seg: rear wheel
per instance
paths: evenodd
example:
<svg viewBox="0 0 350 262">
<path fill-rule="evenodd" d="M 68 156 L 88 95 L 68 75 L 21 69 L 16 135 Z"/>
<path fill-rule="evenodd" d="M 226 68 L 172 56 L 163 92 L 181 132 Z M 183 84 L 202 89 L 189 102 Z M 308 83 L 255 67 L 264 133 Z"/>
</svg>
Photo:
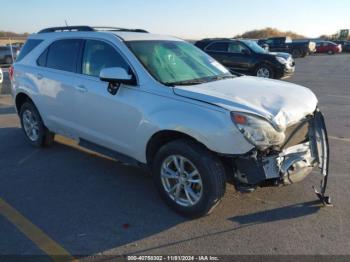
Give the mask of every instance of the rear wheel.
<svg viewBox="0 0 350 262">
<path fill-rule="evenodd" d="M 328 53 L 329 55 L 333 55 L 335 53 L 331 50 L 329 50 Z"/>
<path fill-rule="evenodd" d="M 210 213 L 219 203 L 225 192 L 226 183 L 224 167 L 219 159 L 208 150 L 202 146 L 190 140 L 184 140 L 180 139 L 169 143 L 163 146 L 156 155 L 152 168 L 154 180 L 158 190 L 161 196 L 168 206 L 182 215 L 192 217 L 199 217 Z"/>
<path fill-rule="evenodd" d="M 28 140 L 33 146 L 40 147 L 49 146 L 53 143 L 54 139 L 54 134 L 45 127 L 38 111 L 32 102 L 28 101 L 21 106 L 20 113 L 21 126 Z"/>
<path fill-rule="evenodd" d="M 264 64 L 257 66 L 257 68 L 255 70 L 255 76 L 265 78 L 274 78 L 274 72 L 271 66 L 270 66 L 266 64 Z"/>
</svg>

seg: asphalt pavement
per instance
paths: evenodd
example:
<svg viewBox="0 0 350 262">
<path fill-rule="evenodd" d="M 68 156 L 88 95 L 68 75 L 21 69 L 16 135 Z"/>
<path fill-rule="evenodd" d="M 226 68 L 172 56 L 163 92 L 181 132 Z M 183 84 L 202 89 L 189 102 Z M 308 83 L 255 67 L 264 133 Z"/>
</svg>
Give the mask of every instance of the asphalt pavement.
<svg viewBox="0 0 350 262">
<path fill-rule="evenodd" d="M 26 142 L 9 95 L 0 95 L 0 255 L 18 254 L 35 255 L 47 253 L 41 240 L 43 236 L 49 238 L 51 250 L 63 250 L 74 256 L 81 255 L 88 256 L 96 254 L 116 255 L 127 254 L 165 254 L 222 255 L 227 254 L 282 255 L 312 255 L 325 254 L 350 255 L 350 121 L 350 54 L 331 56 L 314 56 L 296 60 L 296 74 L 288 81 L 306 86 L 313 90 L 319 98 L 320 108 L 324 112 L 330 138 L 331 152 L 329 186 L 328 190 L 335 207 L 321 207 L 311 187 L 319 184 L 321 177 L 315 172 L 300 183 L 288 187 L 272 188 L 262 188 L 250 194 L 234 193 L 233 187 L 229 185 L 221 205 L 209 216 L 194 220 L 185 219 L 171 211 L 159 198 L 147 170 L 129 166 L 93 153 L 82 150 L 69 140 L 61 138 L 50 149 L 35 149 Z M 9 91 L 7 87 L 1 89 L 3 94 Z"/>
</svg>

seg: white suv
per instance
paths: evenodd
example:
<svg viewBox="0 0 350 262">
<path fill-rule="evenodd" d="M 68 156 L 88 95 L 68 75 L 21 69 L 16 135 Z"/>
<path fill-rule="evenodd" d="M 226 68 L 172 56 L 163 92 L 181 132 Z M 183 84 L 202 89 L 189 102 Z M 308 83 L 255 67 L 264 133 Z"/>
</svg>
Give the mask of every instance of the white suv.
<svg viewBox="0 0 350 262">
<path fill-rule="evenodd" d="M 320 167 L 323 181 L 319 197 L 326 204 L 330 201 L 325 195 L 328 165 L 328 142 L 323 117 L 317 107 L 318 102 L 314 94 L 307 88 L 285 82 L 233 75 L 224 67 L 212 58 L 191 44 L 173 37 L 150 34 L 143 30 L 131 30 L 116 28 L 96 28 L 81 26 L 79 27 L 47 28 L 29 37 L 10 73 L 12 80 L 12 93 L 24 132 L 30 143 L 36 146 L 46 146 L 52 144 L 55 133 L 75 139 L 82 146 L 129 163 L 146 166 L 151 170 L 157 187 L 166 203 L 181 214 L 194 217 L 207 214 L 219 203 L 224 194 L 227 181 L 232 181 L 239 190 L 252 192 L 257 186 L 285 185 L 300 181 L 316 167 Z"/>
</svg>

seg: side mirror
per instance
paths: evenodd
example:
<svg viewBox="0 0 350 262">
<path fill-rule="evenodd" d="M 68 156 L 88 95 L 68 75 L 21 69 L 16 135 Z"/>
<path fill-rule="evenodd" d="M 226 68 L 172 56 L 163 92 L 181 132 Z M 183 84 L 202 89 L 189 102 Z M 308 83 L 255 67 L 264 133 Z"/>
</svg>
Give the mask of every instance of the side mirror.
<svg viewBox="0 0 350 262">
<path fill-rule="evenodd" d="M 100 71 L 100 76 L 99 76 L 101 81 L 108 82 L 108 92 L 114 95 L 117 93 L 121 84 L 127 84 L 131 85 L 134 84 L 134 80 L 132 75 L 129 75 L 125 69 L 123 68 L 117 67 L 114 67 L 110 68 L 105 68 Z"/>
<path fill-rule="evenodd" d="M 262 47 L 264 50 L 269 51 L 269 45 L 267 44 L 263 44 Z"/>
</svg>

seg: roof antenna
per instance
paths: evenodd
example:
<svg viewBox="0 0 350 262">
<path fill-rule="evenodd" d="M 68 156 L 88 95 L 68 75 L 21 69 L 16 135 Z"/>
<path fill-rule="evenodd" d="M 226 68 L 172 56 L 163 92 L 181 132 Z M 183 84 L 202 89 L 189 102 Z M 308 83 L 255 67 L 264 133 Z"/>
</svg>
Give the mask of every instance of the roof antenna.
<svg viewBox="0 0 350 262">
<path fill-rule="evenodd" d="M 68 24 L 66 19 L 65 22 L 66 27 L 68 27 Z"/>
</svg>

